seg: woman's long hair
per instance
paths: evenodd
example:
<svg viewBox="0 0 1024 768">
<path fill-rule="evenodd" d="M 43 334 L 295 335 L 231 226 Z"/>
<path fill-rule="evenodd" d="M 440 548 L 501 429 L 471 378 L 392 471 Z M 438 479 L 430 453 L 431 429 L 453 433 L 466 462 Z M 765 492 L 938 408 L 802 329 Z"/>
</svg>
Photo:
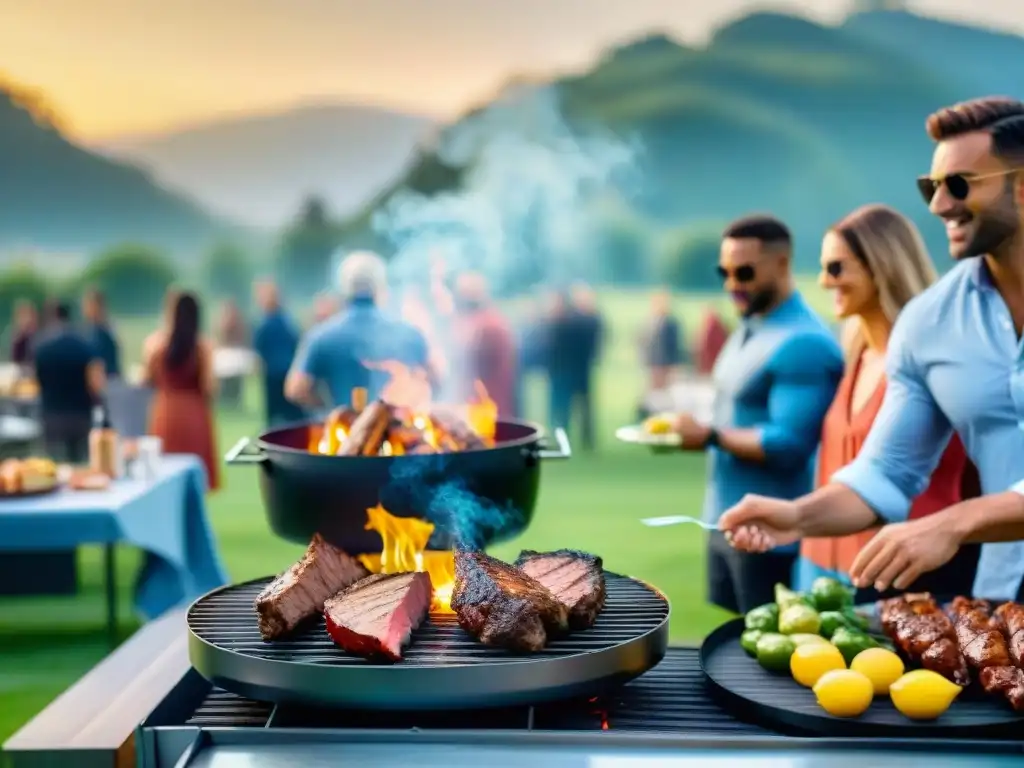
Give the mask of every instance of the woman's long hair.
<svg viewBox="0 0 1024 768">
<path fill-rule="evenodd" d="M 936 281 L 937 274 L 917 227 L 901 213 L 885 205 L 871 204 L 857 209 L 831 227 L 830 231 L 841 237 L 856 258 L 868 269 L 878 292 L 881 310 L 890 323 L 894 323 L 900 311 L 914 297 Z M 864 340 L 859 321 L 854 318 L 855 328 L 845 335 L 847 360 L 856 360 L 863 350 Z"/>
<path fill-rule="evenodd" d="M 169 332 L 165 355 L 166 366 L 171 369 L 176 369 L 188 363 L 195 354 L 198 342 L 201 323 L 201 312 L 198 299 L 192 292 L 182 291 L 170 295 L 167 306 L 167 315 Z"/>
</svg>

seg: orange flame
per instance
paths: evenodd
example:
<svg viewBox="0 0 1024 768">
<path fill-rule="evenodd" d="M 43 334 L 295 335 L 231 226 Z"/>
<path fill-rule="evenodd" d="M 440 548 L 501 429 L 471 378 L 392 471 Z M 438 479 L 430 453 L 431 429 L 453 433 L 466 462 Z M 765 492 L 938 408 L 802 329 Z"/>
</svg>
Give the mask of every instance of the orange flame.
<svg viewBox="0 0 1024 768">
<path fill-rule="evenodd" d="M 382 539 L 382 550 L 379 555 L 369 554 L 360 556 L 360 561 L 370 572 L 388 574 L 418 571 L 430 574 L 433 589 L 432 610 L 441 613 L 453 613 L 450 604 L 454 583 L 454 552 L 426 550 L 427 544 L 435 526 L 431 523 L 417 518 L 393 516 L 379 504 L 375 507 L 368 509 L 366 529 L 378 532 Z"/>
<path fill-rule="evenodd" d="M 497 405 L 490 397 L 482 381 L 477 380 L 474 384 L 476 399 L 467 403 L 467 419 L 472 429 L 489 444 L 493 444 L 496 432 L 496 426 L 498 415 Z"/>
</svg>

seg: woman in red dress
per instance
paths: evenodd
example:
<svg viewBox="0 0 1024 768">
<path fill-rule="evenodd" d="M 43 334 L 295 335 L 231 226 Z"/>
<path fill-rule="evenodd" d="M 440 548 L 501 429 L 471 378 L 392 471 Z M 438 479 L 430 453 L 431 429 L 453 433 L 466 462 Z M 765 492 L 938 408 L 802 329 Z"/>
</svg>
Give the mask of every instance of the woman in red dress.
<svg viewBox="0 0 1024 768">
<path fill-rule="evenodd" d="M 884 364 L 889 334 L 902 307 L 936 280 L 936 274 L 916 227 L 898 212 L 885 206 L 869 205 L 855 211 L 827 231 L 822 246 L 820 283 L 833 294 L 835 316 L 847 323 L 844 344 L 847 354 L 847 369 L 823 423 L 818 470 L 818 485 L 827 484 L 831 476 L 857 456 L 881 407 L 886 387 Z M 913 502 L 909 517 L 913 519 L 931 514 L 979 493 L 977 474 L 957 436 L 953 436 L 925 491 Z M 845 537 L 804 539 L 797 568 L 796 589 L 807 589 L 818 576 L 831 576 L 850 584 L 849 571 L 859 551 L 878 531 L 874 529 Z M 908 591 L 930 591 L 945 595 L 971 593 L 980 549 L 976 546 L 966 547 L 945 567 L 921 577 Z M 874 599 L 874 591 L 862 591 L 859 600 Z"/>
<path fill-rule="evenodd" d="M 145 341 L 144 355 L 147 378 L 156 391 L 151 408 L 149 433 L 162 438 L 164 452 L 169 453 L 184 453 L 198 455 L 205 463 L 209 490 L 216 490 L 219 486 L 219 473 L 211 407 L 216 391 L 216 380 L 214 375 L 212 345 L 200 335 L 201 311 L 196 296 L 189 292 L 171 293 L 166 306 L 164 326 Z"/>
</svg>

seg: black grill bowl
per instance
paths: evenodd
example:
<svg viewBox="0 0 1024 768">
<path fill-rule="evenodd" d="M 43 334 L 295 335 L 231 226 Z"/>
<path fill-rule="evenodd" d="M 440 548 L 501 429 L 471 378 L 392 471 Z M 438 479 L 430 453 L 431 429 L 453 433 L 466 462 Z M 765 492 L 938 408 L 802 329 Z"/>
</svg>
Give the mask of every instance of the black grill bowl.
<svg viewBox="0 0 1024 768">
<path fill-rule="evenodd" d="M 1024 723 L 1024 718 L 1014 713 L 1002 697 L 971 695 L 972 691 L 965 691 L 943 716 L 934 721 L 912 721 L 900 714 L 887 698 L 876 698 L 868 711 L 858 718 L 841 718 L 830 715 L 820 708 L 812 691 L 799 685 L 786 674 L 769 673 L 744 652 L 738 641 L 745 627 L 742 619 L 735 619 L 721 626 L 709 635 L 702 645 L 700 659 L 710 691 L 719 704 L 736 716 L 749 722 L 790 733 L 836 737 L 885 738 L 993 738 L 1012 736 Z"/>
<path fill-rule="evenodd" d="M 187 613 L 190 663 L 215 686 L 256 700 L 332 707 L 388 710 L 462 709 L 530 704 L 602 693 L 647 672 L 664 657 L 668 642 L 669 602 L 658 590 L 631 578 L 606 572 L 607 604 L 594 627 L 551 642 L 542 652 L 524 655 L 484 646 L 459 627 L 453 615 L 431 614 L 430 620 L 414 632 L 403 661 L 393 664 L 378 664 L 346 653 L 332 644 L 322 618 L 287 640 L 264 642 L 258 631 L 253 602 L 270 577 L 218 589 L 195 601 Z"/>
</svg>

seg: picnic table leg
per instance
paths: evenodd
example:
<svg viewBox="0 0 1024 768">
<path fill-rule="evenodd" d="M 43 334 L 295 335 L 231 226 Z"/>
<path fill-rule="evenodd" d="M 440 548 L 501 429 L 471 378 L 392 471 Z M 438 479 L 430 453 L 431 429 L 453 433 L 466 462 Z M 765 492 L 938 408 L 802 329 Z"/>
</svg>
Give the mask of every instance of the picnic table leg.
<svg viewBox="0 0 1024 768">
<path fill-rule="evenodd" d="M 116 567 L 116 544 L 109 543 L 104 545 L 104 559 L 106 606 L 106 617 L 108 640 L 111 648 L 116 647 L 118 638 L 117 613 Z"/>
</svg>

